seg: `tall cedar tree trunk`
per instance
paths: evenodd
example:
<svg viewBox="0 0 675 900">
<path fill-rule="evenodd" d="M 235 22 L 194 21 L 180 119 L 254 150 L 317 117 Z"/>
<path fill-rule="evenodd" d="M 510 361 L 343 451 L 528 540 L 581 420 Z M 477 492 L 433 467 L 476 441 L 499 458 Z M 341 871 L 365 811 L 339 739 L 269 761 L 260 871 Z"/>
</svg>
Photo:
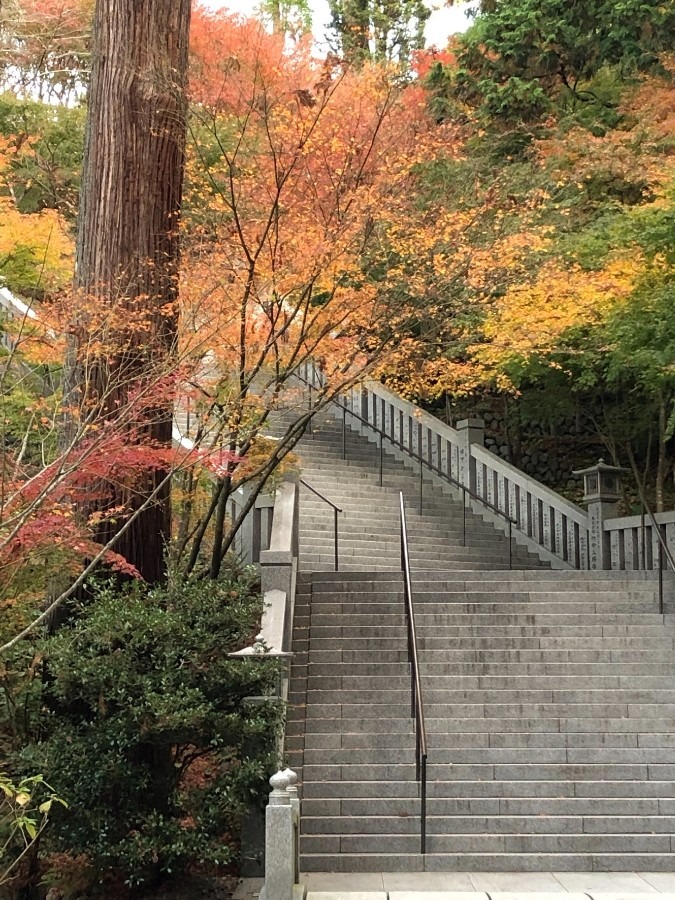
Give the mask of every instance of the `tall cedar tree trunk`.
<svg viewBox="0 0 675 900">
<path fill-rule="evenodd" d="M 122 304 L 131 321 L 142 312 L 147 316 L 146 332 L 120 336 L 125 348 L 87 384 L 86 394 L 93 391 L 93 400 L 104 398 L 104 412 L 112 417 L 127 403 L 130 389 L 152 371 L 167 365 L 175 345 L 177 322 L 178 229 L 182 190 L 186 126 L 186 90 L 191 0 L 96 0 L 92 66 L 77 247 L 76 287 L 82 296 L 94 297 L 103 303 Z M 170 532 L 170 499 L 168 486 L 120 539 L 116 547 L 151 583 L 164 576 L 163 552 Z M 172 411 L 167 400 L 154 412 L 141 437 L 165 444 L 171 443 Z M 133 505 L 148 497 L 166 473 L 157 472 L 135 487 Z M 111 507 L 131 502 L 127 492 L 117 486 L 109 486 Z M 99 539 L 110 539 L 114 525 L 99 533 Z M 70 380 L 77 382 L 77 373 L 69 372 Z"/>
</svg>

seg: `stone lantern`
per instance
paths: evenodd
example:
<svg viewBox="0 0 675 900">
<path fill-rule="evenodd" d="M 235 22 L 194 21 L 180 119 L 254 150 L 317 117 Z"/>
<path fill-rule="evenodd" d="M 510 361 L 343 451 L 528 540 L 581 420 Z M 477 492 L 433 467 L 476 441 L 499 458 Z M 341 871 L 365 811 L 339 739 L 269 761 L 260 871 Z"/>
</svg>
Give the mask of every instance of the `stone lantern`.
<svg viewBox="0 0 675 900">
<path fill-rule="evenodd" d="M 584 480 L 584 500 L 587 505 L 589 521 L 589 560 L 591 569 L 611 569 L 610 542 L 609 535 L 604 529 L 604 520 L 616 517 L 618 512 L 618 503 L 621 498 L 621 476 L 625 469 L 607 464 L 601 458 L 598 463 L 588 468 L 574 471 L 573 474 L 583 476 Z"/>
</svg>

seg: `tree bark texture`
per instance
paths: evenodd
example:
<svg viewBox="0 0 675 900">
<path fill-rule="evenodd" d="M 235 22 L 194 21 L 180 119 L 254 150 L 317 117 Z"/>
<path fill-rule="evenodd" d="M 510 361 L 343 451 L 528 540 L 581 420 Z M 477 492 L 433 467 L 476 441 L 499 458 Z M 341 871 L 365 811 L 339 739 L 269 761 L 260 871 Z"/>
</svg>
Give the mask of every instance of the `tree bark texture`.
<svg viewBox="0 0 675 900">
<path fill-rule="evenodd" d="M 181 203 L 186 127 L 186 90 L 191 0 L 96 0 L 92 68 L 77 245 L 75 287 L 82 306 L 74 312 L 74 322 L 91 299 L 128 314 L 130 329 L 116 325 L 115 345 L 121 349 L 89 371 L 85 379 L 70 371 L 69 375 L 81 394 L 92 394 L 111 418 L 129 403 L 129 393 L 144 379 L 168 365 L 176 346 L 179 246 L 178 229 Z M 170 531 L 170 501 L 168 487 L 120 540 L 117 549 L 151 582 L 163 577 L 163 553 Z M 170 401 L 159 402 L 139 439 L 150 439 L 166 445 L 171 443 L 172 410 Z M 125 489 L 109 486 L 110 505 L 140 505 L 165 475 L 159 471 L 134 488 L 133 499 Z M 108 538 L 115 526 L 109 525 L 100 538 Z"/>
</svg>

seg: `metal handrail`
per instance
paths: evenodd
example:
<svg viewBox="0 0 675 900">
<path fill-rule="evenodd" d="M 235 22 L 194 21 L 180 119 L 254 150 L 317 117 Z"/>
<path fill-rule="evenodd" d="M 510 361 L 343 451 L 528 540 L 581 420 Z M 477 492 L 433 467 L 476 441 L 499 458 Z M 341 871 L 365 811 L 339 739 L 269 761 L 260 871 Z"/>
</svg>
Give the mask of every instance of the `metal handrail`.
<svg viewBox="0 0 675 900">
<path fill-rule="evenodd" d="M 404 585 L 404 596 L 408 637 L 408 655 L 411 673 L 411 717 L 415 719 L 416 747 L 415 752 L 416 779 L 420 784 L 421 807 L 420 816 L 421 854 L 426 854 L 427 758 L 427 738 L 424 714 L 420 672 L 419 667 L 417 641 L 412 593 L 407 527 L 403 492 L 400 492 L 400 519 L 401 563 Z"/>
<path fill-rule="evenodd" d="M 343 510 L 304 479 L 299 479 L 300 483 L 333 509 L 334 525 L 334 569 L 336 573 L 339 569 L 339 547 L 338 524 L 338 514 L 343 512 Z"/>
<path fill-rule="evenodd" d="M 403 444 L 387 433 L 377 425 L 370 422 L 359 414 L 350 409 L 342 402 L 336 400 L 344 412 L 352 416 L 387 440 L 396 447 L 402 450 L 409 456 L 460 489 L 468 496 L 517 525 L 517 521 L 499 507 L 477 494 L 457 480 L 449 473 L 444 471 L 434 464 Z"/>
<path fill-rule="evenodd" d="M 423 466 L 462 491 L 463 519 L 462 523 L 463 533 L 463 546 L 466 546 L 466 497 L 468 496 L 487 508 L 501 516 L 508 522 L 508 549 L 509 569 L 512 569 L 512 531 L 513 525 L 518 525 L 518 521 L 498 506 L 482 497 L 456 479 L 448 472 L 444 471 L 387 433 L 376 424 L 372 423 L 358 413 L 348 408 L 344 399 L 337 397 L 333 400 L 343 411 L 342 445 L 343 459 L 346 459 L 346 414 L 350 415 L 379 435 L 379 467 L 380 487 L 383 483 L 383 439 L 387 440 L 396 448 L 401 450 L 410 457 L 418 462 L 420 467 L 420 514 L 423 507 Z M 313 385 L 296 371 L 295 376 L 312 390 Z"/>
<path fill-rule="evenodd" d="M 641 502 L 643 510 L 643 523 L 645 511 L 651 522 L 653 531 L 655 531 L 658 538 L 659 544 L 658 575 L 659 573 L 659 608 L 660 614 L 664 614 L 663 577 L 663 552 L 665 551 L 667 560 L 672 570 L 675 571 L 675 560 L 652 510 L 648 504 L 640 485 L 638 484 Z M 646 554 L 643 548 L 643 564 L 646 570 Z M 644 523 L 642 527 L 644 540 Z"/>
</svg>

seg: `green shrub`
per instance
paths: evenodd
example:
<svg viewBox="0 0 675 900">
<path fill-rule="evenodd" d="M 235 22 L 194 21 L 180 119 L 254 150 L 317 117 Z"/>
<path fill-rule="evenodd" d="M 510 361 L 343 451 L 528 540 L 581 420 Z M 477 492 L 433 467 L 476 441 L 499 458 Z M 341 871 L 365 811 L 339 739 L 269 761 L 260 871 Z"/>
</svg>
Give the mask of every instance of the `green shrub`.
<svg viewBox="0 0 675 900">
<path fill-rule="evenodd" d="M 237 818 L 251 803 L 265 795 L 266 777 L 272 767 L 281 715 L 279 702 L 271 697 L 279 675 L 275 661 L 228 659 L 228 653 L 246 643 L 260 621 L 261 597 L 253 588 L 252 573 L 245 571 L 216 581 L 183 582 L 162 590 L 133 585 L 124 590 L 110 586 L 99 590 L 93 600 L 76 611 L 75 619 L 43 644 L 49 677 L 44 727 L 48 737 L 24 751 L 24 760 L 37 763 L 70 804 L 55 815 L 47 838 L 49 850 L 87 858 L 98 883 L 111 883 L 120 877 L 129 886 L 147 885 L 180 868 L 229 864 L 236 856 Z M 250 696 L 269 699 L 246 702 Z"/>
</svg>

